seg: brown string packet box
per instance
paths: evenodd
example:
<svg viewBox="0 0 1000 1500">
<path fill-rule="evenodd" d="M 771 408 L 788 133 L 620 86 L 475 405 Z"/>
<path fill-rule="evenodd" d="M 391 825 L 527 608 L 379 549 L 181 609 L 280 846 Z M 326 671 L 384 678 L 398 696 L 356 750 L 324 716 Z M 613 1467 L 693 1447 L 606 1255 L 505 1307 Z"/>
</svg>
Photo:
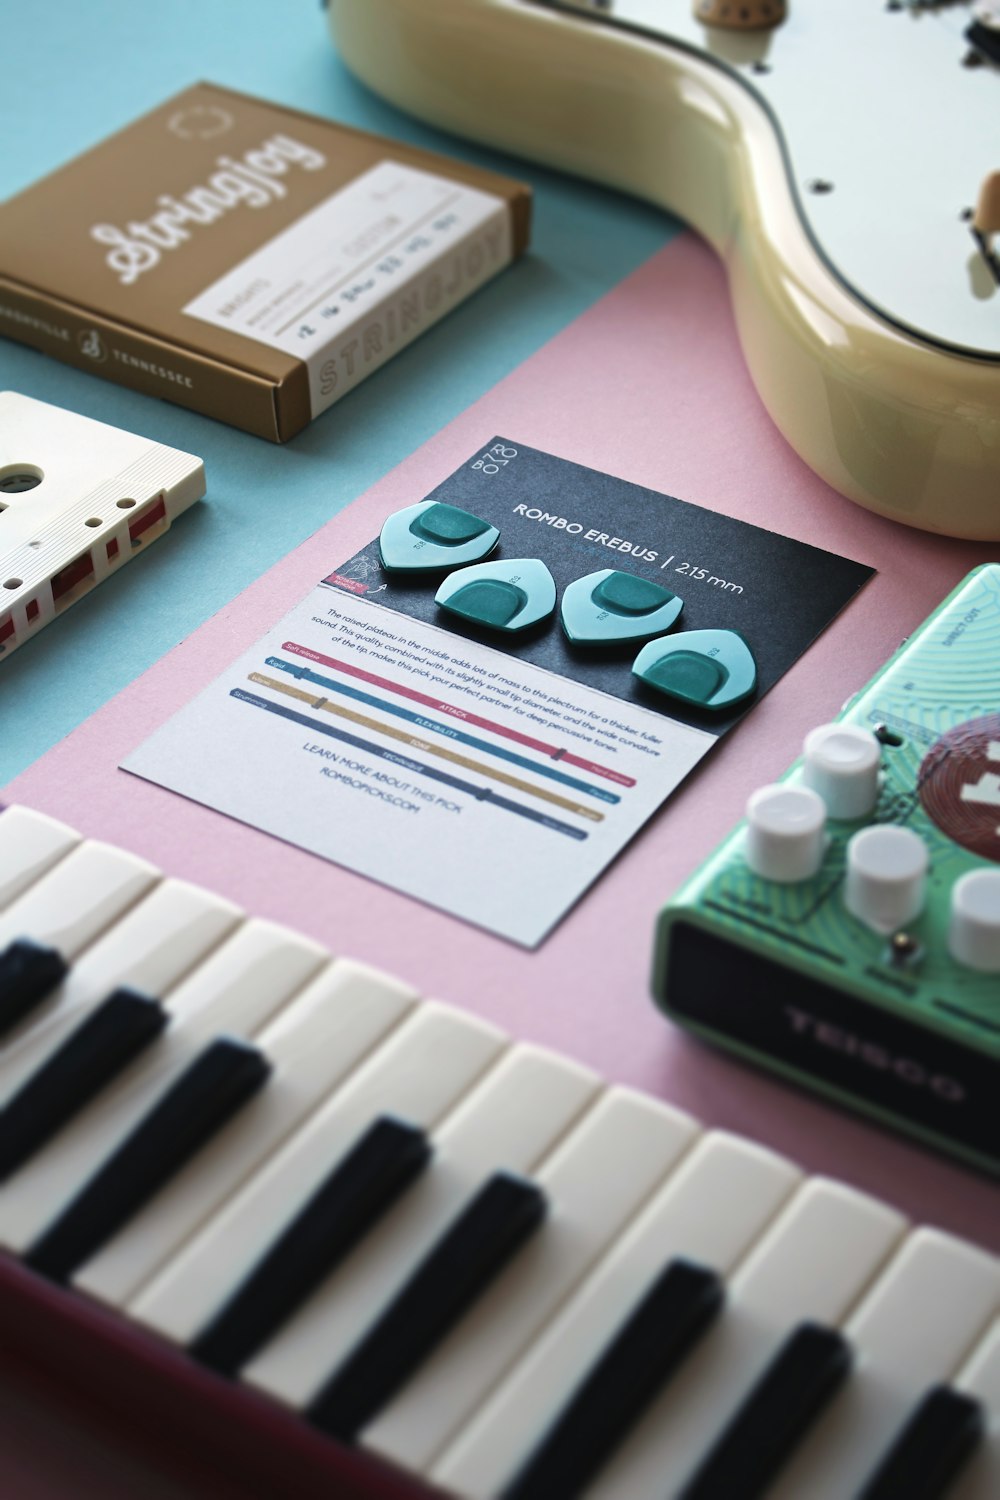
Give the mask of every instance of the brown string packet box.
<svg viewBox="0 0 1000 1500">
<path fill-rule="evenodd" d="M 77 366 L 279 442 L 284 442 L 526 249 L 532 196 L 525 185 L 475 167 L 204 82 L 186 90 L 0 206 L 0 332 Z"/>
</svg>

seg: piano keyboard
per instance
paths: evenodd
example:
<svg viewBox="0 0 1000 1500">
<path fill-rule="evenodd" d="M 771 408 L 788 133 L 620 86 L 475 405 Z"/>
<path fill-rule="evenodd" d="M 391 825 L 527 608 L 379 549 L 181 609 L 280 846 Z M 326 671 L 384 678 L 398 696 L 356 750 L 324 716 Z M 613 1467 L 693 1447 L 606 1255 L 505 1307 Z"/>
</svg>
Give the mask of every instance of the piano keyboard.
<svg viewBox="0 0 1000 1500">
<path fill-rule="evenodd" d="M 1000 1492 L 1000 1260 L 935 1229 L 911 1228 L 893 1208 L 833 1181 L 807 1177 L 790 1161 L 546 1052 L 268 922 L 41 815 L 15 806 L 0 814 L 0 1238 L 5 1254 L 78 1305 L 111 1309 L 134 1338 L 177 1352 L 258 1411 L 270 1403 L 328 1439 L 330 1455 L 373 1455 L 336 1494 L 380 1494 L 393 1467 L 428 1489 L 477 1500 L 751 1500 L 996 1500 Z"/>
</svg>

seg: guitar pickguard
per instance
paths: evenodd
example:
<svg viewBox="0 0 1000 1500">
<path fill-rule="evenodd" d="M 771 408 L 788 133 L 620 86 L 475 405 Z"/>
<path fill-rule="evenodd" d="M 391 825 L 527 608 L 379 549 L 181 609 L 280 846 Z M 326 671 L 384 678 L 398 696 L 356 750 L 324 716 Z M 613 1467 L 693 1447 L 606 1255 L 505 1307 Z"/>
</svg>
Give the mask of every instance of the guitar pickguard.
<svg viewBox="0 0 1000 1500">
<path fill-rule="evenodd" d="M 907 4 L 904 0 L 791 0 L 786 20 L 771 32 L 710 31 L 693 18 L 689 0 L 599 0 L 330 0 L 330 30 L 342 58 L 364 81 L 405 110 L 450 131 L 642 197 L 679 215 L 709 242 L 725 266 L 739 339 L 757 391 L 777 426 L 807 464 L 847 498 L 900 523 L 951 536 L 1000 541 L 1000 227 L 974 221 L 984 180 L 1000 169 L 1000 69 L 965 37 L 984 3 Z"/>
<path fill-rule="evenodd" d="M 766 110 L 781 142 L 798 211 L 818 254 L 853 294 L 893 323 L 930 342 L 987 358 L 1000 359 L 1000 290 L 988 250 L 974 236 L 969 226 L 981 182 L 1000 165 L 1000 70 L 965 39 L 973 14 L 970 3 L 888 5 L 878 0 L 792 0 L 786 21 L 772 30 L 734 31 L 702 25 L 687 0 L 527 0 L 622 29 L 709 60 L 746 88 Z"/>
</svg>

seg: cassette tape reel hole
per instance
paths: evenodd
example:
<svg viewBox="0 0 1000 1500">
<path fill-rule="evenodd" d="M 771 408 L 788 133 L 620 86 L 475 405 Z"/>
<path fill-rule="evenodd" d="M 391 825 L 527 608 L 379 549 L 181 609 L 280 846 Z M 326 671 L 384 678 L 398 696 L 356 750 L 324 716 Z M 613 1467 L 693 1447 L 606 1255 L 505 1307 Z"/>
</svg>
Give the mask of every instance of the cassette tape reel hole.
<svg viewBox="0 0 1000 1500">
<path fill-rule="evenodd" d="M 44 472 L 35 465 L 24 463 L 13 463 L 0 467 L 0 497 L 4 494 L 20 494 L 36 488 L 43 482 Z M 4 508 L 0 499 L 0 509 Z"/>
</svg>

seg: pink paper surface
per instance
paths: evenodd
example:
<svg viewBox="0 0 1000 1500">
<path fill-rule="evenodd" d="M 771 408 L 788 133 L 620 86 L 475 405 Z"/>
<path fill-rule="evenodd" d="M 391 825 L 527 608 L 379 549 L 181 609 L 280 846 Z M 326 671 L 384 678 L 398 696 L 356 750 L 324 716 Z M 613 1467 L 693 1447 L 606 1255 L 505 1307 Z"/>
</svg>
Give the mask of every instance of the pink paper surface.
<svg viewBox="0 0 1000 1500">
<path fill-rule="evenodd" d="M 745 1133 L 794 1157 L 809 1171 L 831 1174 L 893 1202 L 909 1214 L 1000 1249 L 996 1190 L 988 1181 L 709 1050 L 665 1022 L 649 1000 L 648 979 L 654 922 L 659 907 L 740 817 L 749 791 L 785 771 L 810 726 L 828 720 L 970 568 L 989 559 L 996 549 L 918 533 L 873 516 L 835 494 L 805 467 L 773 426 L 754 391 L 738 348 L 723 271 L 705 246 L 688 234 L 668 246 L 15 781 L 3 796 L 36 807 L 236 900 L 251 913 L 288 923 L 347 955 L 369 961 L 414 982 L 424 994 L 451 1001 L 591 1065 L 612 1079 L 653 1092 L 714 1125 Z M 880 573 L 747 719 L 688 781 L 539 951 L 531 954 L 115 769 L 120 760 L 246 649 L 321 578 L 372 538 L 389 512 L 424 496 L 487 439 L 498 434 L 872 564 Z"/>
</svg>

